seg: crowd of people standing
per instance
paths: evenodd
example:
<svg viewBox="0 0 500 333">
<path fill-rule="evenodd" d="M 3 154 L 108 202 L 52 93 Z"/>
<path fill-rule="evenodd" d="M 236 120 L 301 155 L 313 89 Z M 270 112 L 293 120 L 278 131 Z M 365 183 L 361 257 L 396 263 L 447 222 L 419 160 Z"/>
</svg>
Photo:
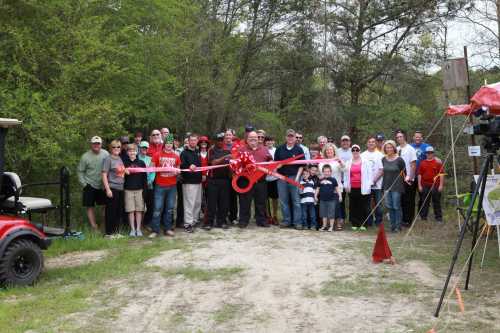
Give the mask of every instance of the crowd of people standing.
<svg viewBox="0 0 500 333">
<path fill-rule="evenodd" d="M 353 230 L 364 231 L 368 227 L 382 223 L 386 207 L 392 232 L 399 232 L 405 226 L 410 226 L 414 220 L 417 207 L 421 218 L 426 221 L 431 201 L 437 223 L 442 223 L 441 198 L 444 182 L 443 164 L 434 154 L 434 148 L 423 141 L 423 135 L 419 130 L 414 133 L 412 143 L 408 143 L 406 133 L 402 131 L 395 131 L 395 141 L 387 138 L 381 133 L 368 137 L 365 151 L 347 135 L 342 136 L 337 147 L 333 138 L 319 136 L 316 142 L 308 146 L 304 144 L 303 134 L 291 129 L 286 131 L 284 144 L 275 146 L 275 140 L 263 131 L 246 125 L 244 137 L 239 139 L 231 128 L 210 138 L 188 132 L 182 142 L 166 128 L 154 129 L 146 140 L 141 132 L 136 132 L 132 142 L 127 135 L 109 142 L 109 151 L 103 150 L 103 141 L 98 135 L 90 139 L 90 150 L 82 155 L 78 168 L 78 176 L 83 189 L 83 202 L 90 226 L 97 231 L 95 205 L 104 205 L 105 234 L 110 237 L 119 237 L 119 231 L 128 225 L 130 237 L 141 237 L 145 226 L 149 231 L 149 237 L 153 238 L 159 235 L 174 236 L 176 227 L 180 227 L 191 234 L 198 225 L 203 229 L 237 227 L 246 228 L 251 221 L 252 203 L 256 225 L 260 227 L 275 225 L 284 228 L 307 229 L 325 231 L 343 231 L 347 218 Z M 251 155 L 255 162 L 282 161 L 292 158 L 307 160 L 304 164 L 282 165 L 278 168 L 279 178 L 271 174 L 261 177 L 246 193 L 237 193 L 230 184 L 233 176 L 229 166 L 197 172 L 198 167 L 229 165 L 235 150 Z M 130 168 L 145 168 L 149 167 L 168 167 L 172 171 L 136 172 Z M 416 205 L 416 192 L 420 197 Z"/>
</svg>

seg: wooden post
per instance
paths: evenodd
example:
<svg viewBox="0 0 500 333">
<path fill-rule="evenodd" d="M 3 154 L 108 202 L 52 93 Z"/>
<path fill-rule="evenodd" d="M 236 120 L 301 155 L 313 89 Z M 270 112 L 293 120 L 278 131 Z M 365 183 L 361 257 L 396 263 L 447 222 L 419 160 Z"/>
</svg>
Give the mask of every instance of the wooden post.
<svg viewBox="0 0 500 333">
<path fill-rule="evenodd" d="M 467 76 L 467 85 L 466 89 L 467 93 L 467 99 L 465 103 L 470 104 L 471 95 L 470 80 L 470 76 L 468 63 L 468 59 L 467 46 L 464 46 L 464 57 L 466 66 Z M 479 171 L 478 166 L 478 162 L 477 157 L 473 156 L 473 167 L 474 175 L 477 175 Z M 475 147 L 476 143 L 475 136 L 471 134 L 471 145 Z M 472 127 L 474 124 L 473 116 L 469 116 L 469 122 Z"/>
</svg>

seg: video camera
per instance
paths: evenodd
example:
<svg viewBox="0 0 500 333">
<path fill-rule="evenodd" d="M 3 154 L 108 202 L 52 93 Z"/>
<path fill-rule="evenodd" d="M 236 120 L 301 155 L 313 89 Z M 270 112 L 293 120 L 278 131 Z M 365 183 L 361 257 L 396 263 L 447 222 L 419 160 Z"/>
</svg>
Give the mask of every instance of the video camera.
<svg viewBox="0 0 500 333">
<path fill-rule="evenodd" d="M 479 123 L 473 126 L 469 134 L 476 135 L 483 135 L 483 145 L 487 151 L 492 151 L 496 152 L 500 147 L 500 116 L 490 113 L 490 108 L 483 106 L 477 110 L 473 113 L 476 118 L 478 118 Z"/>
</svg>

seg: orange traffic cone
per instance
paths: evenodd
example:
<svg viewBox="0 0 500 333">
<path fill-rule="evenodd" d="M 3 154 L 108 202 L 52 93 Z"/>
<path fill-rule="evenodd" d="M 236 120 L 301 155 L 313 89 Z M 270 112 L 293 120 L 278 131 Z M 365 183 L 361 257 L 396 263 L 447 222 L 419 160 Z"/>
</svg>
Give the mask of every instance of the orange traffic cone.
<svg viewBox="0 0 500 333">
<path fill-rule="evenodd" d="M 378 263 L 385 261 L 388 261 L 393 264 L 395 263 L 392 253 L 387 240 L 385 232 L 383 222 L 379 226 L 378 234 L 372 255 L 373 262 Z"/>
</svg>

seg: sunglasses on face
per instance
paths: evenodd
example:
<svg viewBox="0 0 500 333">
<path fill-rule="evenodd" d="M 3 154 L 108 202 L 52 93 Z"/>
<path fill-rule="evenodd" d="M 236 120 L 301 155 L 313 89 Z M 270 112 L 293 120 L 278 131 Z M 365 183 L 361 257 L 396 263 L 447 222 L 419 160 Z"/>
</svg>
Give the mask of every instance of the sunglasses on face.
<svg viewBox="0 0 500 333">
<path fill-rule="evenodd" d="M 354 148 L 350 151 L 354 152 L 358 152 L 361 150 L 357 148 Z"/>
<path fill-rule="evenodd" d="M 112 146 L 112 149 L 119 149 L 122 147 L 120 146 Z"/>
<path fill-rule="evenodd" d="M 263 136 L 258 136 L 259 139 L 263 139 L 265 137 Z"/>
<path fill-rule="evenodd" d="M 302 139 L 304 137 L 298 136 L 297 135 L 296 139 Z"/>
</svg>

